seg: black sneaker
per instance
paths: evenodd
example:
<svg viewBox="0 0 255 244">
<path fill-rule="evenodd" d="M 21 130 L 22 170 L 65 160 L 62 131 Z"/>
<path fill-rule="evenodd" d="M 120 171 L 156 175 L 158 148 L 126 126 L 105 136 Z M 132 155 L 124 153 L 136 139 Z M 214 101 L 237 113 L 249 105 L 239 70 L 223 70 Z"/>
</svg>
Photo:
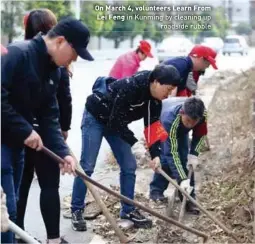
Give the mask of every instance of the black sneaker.
<svg viewBox="0 0 255 244">
<path fill-rule="evenodd" d="M 191 202 L 189 201 L 187 201 L 186 206 L 186 211 L 191 214 L 198 215 L 200 214 L 200 211 L 198 207 Z"/>
<path fill-rule="evenodd" d="M 168 200 L 167 197 L 166 197 L 162 194 L 158 192 L 154 192 L 150 194 L 150 199 L 154 201 L 154 202 L 158 202 L 167 203 Z"/>
<path fill-rule="evenodd" d="M 136 209 L 131 212 L 122 216 L 121 215 L 121 219 L 127 219 L 133 222 L 135 228 L 142 228 L 147 229 L 152 228 L 152 220 L 149 219 L 142 215 L 139 211 L 139 210 Z"/>
<path fill-rule="evenodd" d="M 61 237 L 60 239 L 60 241 L 61 239 L 60 244 L 68 243 L 70 243 L 63 238 L 65 237 Z"/>
<path fill-rule="evenodd" d="M 71 220 L 72 224 L 72 228 L 76 231 L 85 231 L 87 230 L 86 223 L 86 222 L 83 216 L 83 210 L 76 210 L 76 211 L 72 213 L 72 218 Z"/>
</svg>

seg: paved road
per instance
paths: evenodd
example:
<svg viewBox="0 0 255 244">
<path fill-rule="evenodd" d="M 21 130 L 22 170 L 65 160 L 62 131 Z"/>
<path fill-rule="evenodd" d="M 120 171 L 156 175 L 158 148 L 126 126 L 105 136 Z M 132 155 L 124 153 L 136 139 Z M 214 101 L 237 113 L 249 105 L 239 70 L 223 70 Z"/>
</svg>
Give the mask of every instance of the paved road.
<svg viewBox="0 0 255 244">
<path fill-rule="evenodd" d="M 71 147 L 78 158 L 80 154 L 81 142 L 80 125 L 86 97 L 90 94 L 93 83 L 98 76 L 106 76 L 113 64 L 113 60 L 105 60 L 101 59 L 101 60 L 90 62 L 79 61 L 74 64 L 74 71 L 73 69 L 74 76 L 71 85 L 73 100 L 73 110 L 72 129 L 69 135 L 68 142 Z M 42 241 L 46 239 L 45 230 L 39 208 L 39 190 L 38 183 L 35 179 L 33 183 L 29 198 L 28 208 L 25 223 L 28 232 L 40 239 Z M 233 55 L 232 57 L 219 55 L 217 59 L 219 70 L 232 69 L 236 71 L 250 67 L 255 60 L 255 49 L 252 49 L 249 56 L 245 56 Z M 66 236 L 69 241 L 73 243 L 89 243 L 95 235 L 92 231 L 91 224 L 88 221 L 88 231 L 82 233 L 74 232 L 70 226 L 70 220 L 61 219 L 61 234 Z M 104 157 L 104 153 L 108 150 L 108 146 L 104 140 L 99 156 L 95 175 L 93 177 L 97 179 L 101 179 L 106 177 L 102 172 L 102 170 L 105 166 L 103 161 Z M 63 176 L 61 179 L 60 188 L 61 198 L 71 192 L 72 187 L 73 177 L 69 176 Z M 142 136 L 141 130 L 143 122 L 139 121 L 131 124 L 131 129 L 135 132 L 138 137 Z M 157 61 L 155 60 L 149 60 L 144 62 L 141 69 L 152 69 Z M 111 174 L 107 174 L 107 178 L 108 179 L 104 179 L 104 184 L 108 184 L 112 182 L 111 178 L 115 180 L 118 174 L 116 171 Z M 211 76 L 215 71 L 210 68 L 206 73 L 206 77 Z M 204 95 L 211 98 L 213 92 L 209 89 L 207 94 Z M 146 184 L 147 180 L 143 182 Z"/>
</svg>

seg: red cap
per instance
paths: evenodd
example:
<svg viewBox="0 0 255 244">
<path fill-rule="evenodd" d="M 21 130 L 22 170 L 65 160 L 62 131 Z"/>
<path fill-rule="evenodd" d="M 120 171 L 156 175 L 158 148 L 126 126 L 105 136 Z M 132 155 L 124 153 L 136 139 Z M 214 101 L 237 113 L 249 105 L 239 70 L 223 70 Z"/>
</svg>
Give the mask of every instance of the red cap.
<svg viewBox="0 0 255 244">
<path fill-rule="evenodd" d="M 8 50 L 1 44 L 1 55 L 7 54 Z"/>
<path fill-rule="evenodd" d="M 153 55 L 151 53 L 151 46 L 147 41 L 143 40 L 141 41 L 140 42 L 139 49 L 147 56 L 151 58 L 153 58 Z"/>
<path fill-rule="evenodd" d="M 191 51 L 189 55 L 195 57 L 202 57 L 206 59 L 206 60 L 210 62 L 210 63 L 214 69 L 218 69 L 217 65 L 216 64 L 216 60 L 215 60 L 217 53 L 211 48 L 206 46 L 200 45 L 196 45 Z"/>
</svg>

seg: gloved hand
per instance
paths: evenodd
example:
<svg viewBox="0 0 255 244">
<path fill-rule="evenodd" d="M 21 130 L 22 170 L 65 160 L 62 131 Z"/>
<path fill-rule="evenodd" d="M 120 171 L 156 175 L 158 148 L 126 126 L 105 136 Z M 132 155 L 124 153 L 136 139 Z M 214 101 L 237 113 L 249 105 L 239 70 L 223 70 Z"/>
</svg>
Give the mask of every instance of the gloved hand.
<svg viewBox="0 0 255 244">
<path fill-rule="evenodd" d="M 1 232 L 6 232 L 8 231 L 9 223 L 9 216 L 6 205 L 6 195 L 3 191 L 2 186 L 1 188 Z"/>
<path fill-rule="evenodd" d="M 192 191 L 194 189 L 192 188 L 194 187 L 190 186 L 190 179 L 185 179 L 187 180 L 183 180 L 180 185 L 180 187 L 184 190 L 188 192 L 189 195 Z"/>
<path fill-rule="evenodd" d="M 187 167 L 188 171 L 191 165 L 194 172 L 199 164 L 198 157 L 194 155 L 190 154 L 189 153 L 188 158 L 188 159 Z"/>
</svg>

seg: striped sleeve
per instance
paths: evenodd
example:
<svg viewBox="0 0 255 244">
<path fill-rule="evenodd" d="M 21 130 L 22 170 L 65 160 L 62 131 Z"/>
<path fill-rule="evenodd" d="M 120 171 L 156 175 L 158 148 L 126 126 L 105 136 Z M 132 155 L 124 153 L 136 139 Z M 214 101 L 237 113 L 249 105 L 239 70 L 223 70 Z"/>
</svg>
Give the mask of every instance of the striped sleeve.
<svg viewBox="0 0 255 244">
<path fill-rule="evenodd" d="M 200 152 L 202 147 L 203 147 L 205 140 L 206 136 L 203 136 L 199 138 L 194 138 L 193 136 L 191 144 L 190 154 L 198 156 Z"/>
<path fill-rule="evenodd" d="M 187 176 L 183 168 L 180 158 L 178 150 L 178 146 L 177 131 L 180 124 L 180 121 L 181 117 L 179 113 L 178 115 L 173 122 L 171 126 L 169 135 L 170 145 L 170 154 L 172 157 L 172 164 L 170 164 L 171 171 L 175 174 L 177 174 L 175 178 L 177 179 L 177 178 L 182 180 L 187 178 Z"/>
</svg>

